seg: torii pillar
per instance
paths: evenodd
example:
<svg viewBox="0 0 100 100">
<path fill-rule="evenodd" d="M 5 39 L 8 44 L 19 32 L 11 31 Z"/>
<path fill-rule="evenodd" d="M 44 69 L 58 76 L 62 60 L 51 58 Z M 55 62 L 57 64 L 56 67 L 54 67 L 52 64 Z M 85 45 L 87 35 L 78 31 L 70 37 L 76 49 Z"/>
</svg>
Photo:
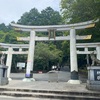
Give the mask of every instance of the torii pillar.
<svg viewBox="0 0 100 100">
<path fill-rule="evenodd" d="M 12 60 L 12 53 L 11 52 L 13 51 L 12 47 L 9 47 L 7 57 L 6 66 L 8 66 L 7 74 L 8 80 L 12 80 L 10 77 L 11 68 Z"/>
<path fill-rule="evenodd" d="M 35 79 L 33 77 L 33 72 L 32 74 L 33 69 L 33 65 L 34 57 L 35 43 L 35 31 L 31 31 L 30 34 L 30 36 L 29 49 L 27 63 L 26 73 L 25 78 L 26 76 L 25 80 L 24 78 L 23 81 L 27 81 L 28 80 L 26 79 L 29 78 L 31 79 L 29 80 L 28 81 L 35 81 Z"/>
<path fill-rule="evenodd" d="M 97 59 L 99 59 L 100 61 L 100 46 L 98 46 L 96 47 L 97 55 Z"/>
<path fill-rule="evenodd" d="M 70 31 L 70 60 L 71 74 L 71 79 L 67 82 L 69 83 L 80 84 L 79 78 L 78 75 L 78 69 L 77 65 L 78 67 L 77 62 L 77 58 L 76 45 L 76 35 L 75 30 L 73 27 Z"/>
</svg>

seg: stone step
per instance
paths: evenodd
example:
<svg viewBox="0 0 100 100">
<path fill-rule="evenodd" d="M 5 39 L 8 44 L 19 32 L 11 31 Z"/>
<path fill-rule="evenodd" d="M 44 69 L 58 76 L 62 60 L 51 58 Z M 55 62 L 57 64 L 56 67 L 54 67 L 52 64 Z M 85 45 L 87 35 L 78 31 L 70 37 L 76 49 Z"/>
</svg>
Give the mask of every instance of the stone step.
<svg viewBox="0 0 100 100">
<path fill-rule="evenodd" d="M 5 96 L 0 95 L 0 100 L 62 100 L 60 99 L 56 99 L 44 98 L 40 99 L 42 98 L 33 97 L 35 98 L 31 97 L 19 97 L 9 96 L 3 95 Z"/>
<path fill-rule="evenodd" d="M 0 88 L 1 93 L 3 91 L 13 91 L 18 92 L 16 91 L 21 92 L 23 92 L 32 93 L 30 92 L 35 93 L 47 93 L 56 94 L 69 95 L 74 95 L 85 96 L 89 96 L 100 97 L 100 92 L 93 91 L 89 91 L 85 92 L 87 91 L 83 92 L 85 91 L 82 92 L 78 91 L 80 92 L 76 91 L 78 92 L 74 91 L 58 91 L 44 90 L 39 90 L 27 89 L 13 88 Z"/>
<path fill-rule="evenodd" d="M 98 96 L 92 96 L 84 95 L 86 96 L 80 95 L 76 95 L 66 94 L 62 94 L 58 93 L 60 94 L 54 93 L 46 93 L 32 92 L 16 91 L 0 91 L 0 95 L 5 96 L 10 96 L 19 97 L 32 98 L 42 98 L 40 99 L 45 98 L 49 99 L 47 98 L 52 99 L 56 99 L 60 100 L 58 99 L 63 100 L 61 99 L 70 100 L 88 100 L 86 99 L 91 100 L 100 100 L 100 97 Z"/>
</svg>

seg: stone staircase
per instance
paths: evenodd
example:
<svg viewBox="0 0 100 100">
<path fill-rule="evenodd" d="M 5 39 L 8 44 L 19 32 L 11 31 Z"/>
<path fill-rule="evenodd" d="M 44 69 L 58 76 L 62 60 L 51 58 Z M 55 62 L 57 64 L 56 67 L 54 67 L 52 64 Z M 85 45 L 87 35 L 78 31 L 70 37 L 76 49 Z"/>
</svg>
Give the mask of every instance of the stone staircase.
<svg viewBox="0 0 100 100">
<path fill-rule="evenodd" d="M 26 99 L 29 100 L 27 99 L 29 98 L 33 98 L 35 100 L 34 98 L 40 98 L 41 100 L 45 100 L 46 98 L 46 100 L 50 99 L 50 100 L 52 99 L 53 100 L 57 99 L 55 100 L 100 100 L 100 93 L 98 92 L 90 92 L 92 91 L 84 92 L 80 92 L 66 91 L 57 91 L 43 90 L 39 90 L 25 89 L 21 89 L 7 88 L 0 88 L 0 95 L 3 96 L 19 97 L 21 97 L 28 98 Z"/>
</svg>

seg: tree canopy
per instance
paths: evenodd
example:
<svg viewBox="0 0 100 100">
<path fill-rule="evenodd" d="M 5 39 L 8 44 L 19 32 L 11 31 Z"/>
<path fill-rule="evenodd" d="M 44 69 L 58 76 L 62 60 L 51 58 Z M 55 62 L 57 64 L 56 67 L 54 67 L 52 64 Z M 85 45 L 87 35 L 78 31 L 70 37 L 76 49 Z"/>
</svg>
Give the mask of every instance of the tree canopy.
<svg viewBox="0 0 100 100">
<path fill-rule="evenodd" d="M 65 20 L 65 21 L 69 21 L 69 19 L 71 23 L 80 22 L 91 20 L 98 18 L 100 18 L 100 8 L 99 4 L 100 6 L 100 1 L 98 0 L 61 0 L 61 5 L 63 17 Z"/>
<path fill-rule="evenodd" d="M 58 11 L 54 11 L 51 7 L 47 7 L 44 11 L 43 9 L 40 13 L 36 8 L 31 9 L 29 12 L 25 12 L 18 21 L 19 24 L 30 25 L 52 25 L 61 23 L 61 16 Z"/>
<path fill-rule="evenodd" d="M 62 60 L 62 51 L 56 48 L 56 46 L 52 44 L 53 45 L 49 45 L 41 42 L 39 44 L 38 42 L 35 48 L 35 68 L 37 68 L 41 70 L 50 70 L 53 64 L 54 65 L 61 64 Z"/>
</svg>

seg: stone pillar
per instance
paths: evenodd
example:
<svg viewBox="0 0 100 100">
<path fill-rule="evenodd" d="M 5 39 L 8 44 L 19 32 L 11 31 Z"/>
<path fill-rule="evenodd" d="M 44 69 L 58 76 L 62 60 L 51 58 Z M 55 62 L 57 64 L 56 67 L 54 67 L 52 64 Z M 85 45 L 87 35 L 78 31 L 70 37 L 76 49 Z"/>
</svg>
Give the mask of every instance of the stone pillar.
<svg viewBox="0 0 100 100">
<path fill-rule="evenodd" d="M 90 66 L 89 60 L 89 56 L 90 55 L 86 54 L 87 66 Z M 85 51 L 88 52 L 88 48 L 86 47 L 85 46 Z"/>
<path fill-rule="evenodd" d="M 10 47 L 9 46 L 8 51 L 7 57 L 6 66 L 8 66 L 7 73 L 8 80 L 11 80 L 10 75 L 11 70 L 12 58 L 12 53 L 13 49 Z"/>
<path fill-rule="evenodd" d="M 70 60 L 71 74 L 71 78 L 68 82 L 68 83 L 73 84 L 80 84 L 79 78 L 78 75 L 78 71 L 77 58 L 76 45 L 76 35 L 75 30 L 73 27 L 70 31 Z"/>
<path fill-rule="evenodd" d="M 30 37 L 29 48 L 28 58 L 27 63 L 26 73 L 25 77 L 28 78 L 32 78 L 33 65 L 34 57 L 35 43 L 35 31 L 31 31 L 30 33 Z"/>
<path fill-rule="evenodd" d="M 100 46 L 98 46 L 96 47 L 97 55 L 97 59 L 99 59 L 100 61 Z"/>
</svg>

